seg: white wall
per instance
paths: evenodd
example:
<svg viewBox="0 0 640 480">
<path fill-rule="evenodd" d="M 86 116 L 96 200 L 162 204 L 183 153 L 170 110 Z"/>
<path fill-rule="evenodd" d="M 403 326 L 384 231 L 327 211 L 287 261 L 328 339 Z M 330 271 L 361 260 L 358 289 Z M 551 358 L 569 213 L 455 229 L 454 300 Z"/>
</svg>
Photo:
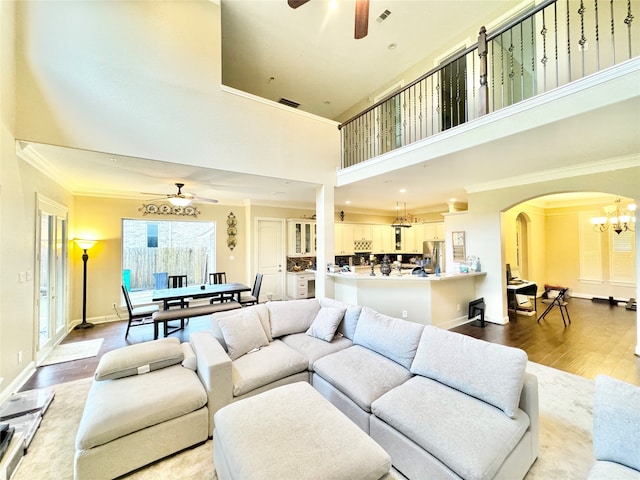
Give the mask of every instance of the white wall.
<svg viewBox="0 0 640 480">
<path fill-rule="evenodd" d="M 339 134 L 335 122 L 301 113 L 292 115 L 292 109 L 270 102 L 254 100 L 221 90 L 220 6 L 209 1 L 119 2 L 108 1 L 74 2 L 52 0 L 45 2 L 18 2 L 17 7 L 17 73 L 20 80 L 17 86 L 17 137 L 32 141 L 159 160 L 318 183 L 332 183 L 339 160 Z"/>
</svg>

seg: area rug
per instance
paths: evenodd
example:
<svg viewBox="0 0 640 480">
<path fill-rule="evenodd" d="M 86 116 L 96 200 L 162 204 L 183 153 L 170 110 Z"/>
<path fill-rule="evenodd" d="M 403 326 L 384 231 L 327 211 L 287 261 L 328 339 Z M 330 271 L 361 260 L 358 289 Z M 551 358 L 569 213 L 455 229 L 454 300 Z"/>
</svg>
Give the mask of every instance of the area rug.
<svg viewBox="0 0 640 480">
<path fill-rule="evenodd" d="M 58 344 L 40 366 L 44 366 L 92 357 L 97 356 L 104 340 L 103 338 L 77 342 Z"/>
<path fill-rule="evenodd" d="M 593 384 L 590 380 L 530 362 L 527 369 L 538 377 L 540 406 L 540 452 L 539 457 L 525 478 L 529 480 L 556 479 L 568 480 L 585 478 L 593 462 L 591 438 Z M 92 378 L 55 385 L 55 396 L 31 445 L 16 473 L 14 480 L 48 479 L 73 480 L 74 440 L 84 404 Z M 159 478 L 213 480 L 217 478 L 213 463 L 212 440 L 172 456 L 128 475 L 127 479 L 140 480 L 155 480 Z"/>
</svg>

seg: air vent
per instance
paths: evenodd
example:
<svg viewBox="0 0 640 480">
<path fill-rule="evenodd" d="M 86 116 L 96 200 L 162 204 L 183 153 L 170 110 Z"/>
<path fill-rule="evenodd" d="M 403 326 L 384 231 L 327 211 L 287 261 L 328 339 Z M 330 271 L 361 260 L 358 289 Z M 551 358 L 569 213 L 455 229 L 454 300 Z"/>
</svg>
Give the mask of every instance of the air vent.
<svg viewBox="0 0 640 480">
<path fill-rule="evenodd" d="M 381 23 L 388 18 L 391 14 L 391 12 L 387 9 L 385 9 L 379 16 L 376 20 L 379 23 Z"/>
<path fill-rule="evenodd" d="M 300 104 L 296 102 L 285 98 L 281 98 L 278 103 L 294 108 L 298 108 Z"/>
</svg>

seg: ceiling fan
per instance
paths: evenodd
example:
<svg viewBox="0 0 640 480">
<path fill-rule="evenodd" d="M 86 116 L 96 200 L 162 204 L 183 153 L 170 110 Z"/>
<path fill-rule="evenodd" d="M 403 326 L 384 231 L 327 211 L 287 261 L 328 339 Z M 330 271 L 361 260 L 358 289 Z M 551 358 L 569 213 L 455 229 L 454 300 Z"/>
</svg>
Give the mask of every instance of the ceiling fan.
<svg viewBox="0 0 640 480">
<path fill-rule="evenodd" d="M 355 20 L 354 39 L 360 39 L 366 37 L 368 33 L 369 7 L 369 0 L 356 0 L 355 9 Z M 295 9 L 307 3 L 310 0 L 287 0 L 290 7 Z"/>
<path fill-rule="evenodd" d="M 166 197 L 171 204 L 175 206 L 182 207 L 188 206 L 193 201 L 201 203 L 218 203 L 218 200 L 201 197 L 196 196 L 190 193 L 182 192 L 182 188 L 184 187 L 184 183 L 174 183 L 178 190 L 177 193 L 167 194 L 166 193 Z M 157 195 L 155 194 L 147 194 L 150 195 Z"/>
</svg>

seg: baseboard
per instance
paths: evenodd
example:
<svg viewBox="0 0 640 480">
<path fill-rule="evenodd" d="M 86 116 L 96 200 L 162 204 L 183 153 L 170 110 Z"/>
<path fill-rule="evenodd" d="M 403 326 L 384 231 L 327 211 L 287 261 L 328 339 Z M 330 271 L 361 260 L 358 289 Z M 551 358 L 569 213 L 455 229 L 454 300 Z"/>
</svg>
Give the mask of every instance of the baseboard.
<svg viewBox="0 0 640 480">
<path fill-rule="evenodd" d="M 0 404 L 4 403 L 12 394 L 19 391 L 22 387 L 29 379 L 35 372 L 35 362 L 30 362 L 20 374 L 5 388 L 0 392 Z"/>
</svg>

